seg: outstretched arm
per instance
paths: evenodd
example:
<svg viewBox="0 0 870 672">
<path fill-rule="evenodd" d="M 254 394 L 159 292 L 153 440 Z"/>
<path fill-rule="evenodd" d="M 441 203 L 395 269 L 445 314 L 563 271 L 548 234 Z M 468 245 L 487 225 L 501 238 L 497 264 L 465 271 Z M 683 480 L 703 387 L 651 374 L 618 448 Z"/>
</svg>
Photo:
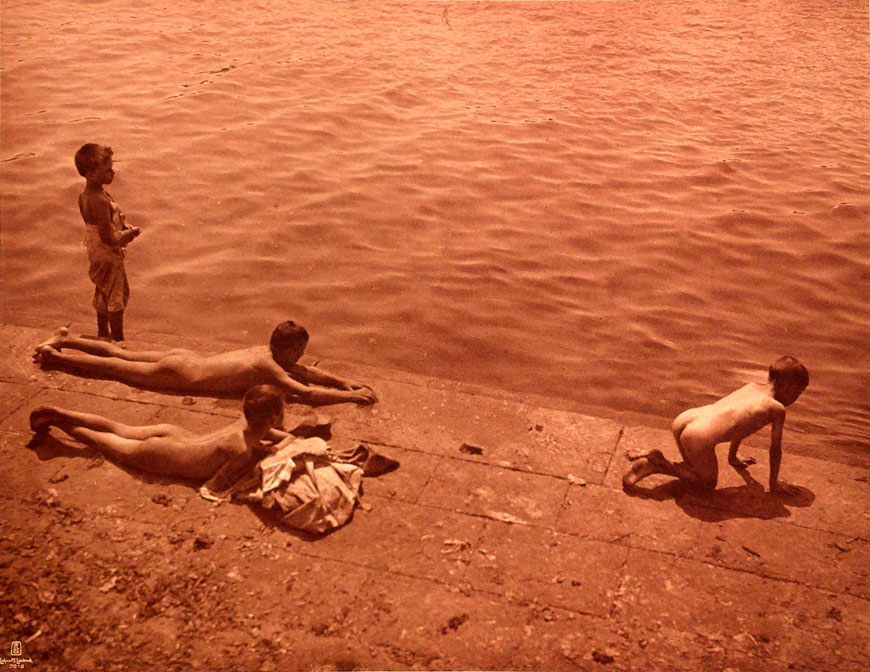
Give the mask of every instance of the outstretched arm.
<svg viewBox="0 0 870 672">
<path fill-rule="evenodd" d="M 295 364 L 290 373 L 298 380 L 305 383 L 344 390 L 367 390 L 372 392 L 371 388 L 367 385 L 329 373 L 318 367 Z"/>
<path fill-rule="evenodd" d="M 338 403 L 349 402 L 365 405 L 374 403 L 377 399 L 373 392 L 368 388 L 346 390 L 308 385 L 295 379 L 286 372 L 282 372 L 281 378 L 277 381 L 280 386 L 291 398 L 295 402 L 314 406 Z"/>
<path fill-rule="evenodd" d="M 781 446 L 783 429 L 785 420 L 785 409 L 777 409 L 772 422 L 770 454 L 770 470 L 769 489 L 771 493 L 794 494 L 798 490 L 786 484 L 780 483 L 778 479 L 782 455 L 782 450 Z"/>
</svg>

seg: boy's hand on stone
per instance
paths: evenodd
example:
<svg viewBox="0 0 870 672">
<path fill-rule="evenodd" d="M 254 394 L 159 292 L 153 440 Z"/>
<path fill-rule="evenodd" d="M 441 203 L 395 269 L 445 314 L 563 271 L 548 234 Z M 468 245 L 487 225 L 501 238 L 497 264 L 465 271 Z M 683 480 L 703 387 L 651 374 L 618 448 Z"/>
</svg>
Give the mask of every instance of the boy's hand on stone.
<svg viewBox="0 0 870 672">
<path fill-rule="evenodd" d="M 352 396 L 352 400 L 363 405 L 369 405 L 374 403 L 378 400 L 375 394 L 371 389 L 355 390 Z"/>
<path fill-rule="evenodd" d="M 347 380 L 345 383 L 344 389 L 351 391 L 370 390 L 372 389 L 369 386 L 362 383 L 350 380 Z"/>
</svg>

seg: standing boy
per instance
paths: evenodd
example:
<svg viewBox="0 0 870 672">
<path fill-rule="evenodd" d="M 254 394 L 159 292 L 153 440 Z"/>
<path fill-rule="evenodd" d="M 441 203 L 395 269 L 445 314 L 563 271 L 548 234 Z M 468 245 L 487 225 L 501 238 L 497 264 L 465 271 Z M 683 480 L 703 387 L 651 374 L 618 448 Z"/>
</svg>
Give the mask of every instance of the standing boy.
<svg viewBox="0 0 870 672">
<path fill-rule="evenodd" d="M 712 404 L 688 410 L 680 414 L 673 422 L 672 429 L 683 462 L 673 463 L 657 449 L 629 457 L 633 464 L 623 477 L 623 486 L 629 490 L 640 480 L 657 473 L 673 476 L 702 492 L 715 490 L 718 478 L 718 464 L 714 449 L 719 443 L 730 442 L 728 461 L 735 469 L 743 469 L 754 461 L 737 458 L 738 447 L 743 439 L 767 425 L 771 425 L 769 492 L 793 493 L 794 489 L 778 481 L 782 453 L 781 442 L 787 406 L 793 403 L 807 386 L 809 381 L 808 370 L 796 359 L 785 355 L 769 367 L 769 374 L 767 383 L 749 383 Z"/>
<path fill-rule="evenodd" d="M 87 247 L 89 264 L 89 276 L 95 286 L 93 301 L 97 314 L 98 336 L 123 342 L 123 314 L 129 298 L 130 290 L 125 268 L 126 245 L 140 234 L 140 228 L 127 226 L 119 207 L 104 189 L 104 185 L 110 184 L 115 177 L 111 148 L 89 142 L 82 146 L 75 155 L 75 162 L 78 172 L 88 181 L 78 200 L 80 212 L 85 223 L 85 242 Z"/>
</svg>

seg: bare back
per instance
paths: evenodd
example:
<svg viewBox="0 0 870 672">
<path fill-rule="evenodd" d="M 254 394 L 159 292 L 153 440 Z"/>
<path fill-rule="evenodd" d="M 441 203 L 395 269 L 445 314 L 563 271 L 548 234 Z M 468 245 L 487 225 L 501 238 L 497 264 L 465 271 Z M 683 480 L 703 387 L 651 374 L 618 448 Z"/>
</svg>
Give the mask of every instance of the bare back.
<svg viewBox="0 0 870 672">
<path fill-rule="evenodd" d="M 191 351 L 173 350 L 164 355 L 156 362 L 155 378 L 161 386 L 182 391 L 206 393 L 242 393 L 251 387 L 261 384 L 273 384 L 283 386 L 288 375 L 273 359 L 267 346 L 258 346 L 250 348 L 211 355 L 204 355 Z"/>
<path fill-rule="evenodd" d="M 249 453 L 244 434 L 245 422 L 241 420 L 204 435 L 188 435 L 182 438 L 172 438 L 168 440 L 150 439 L 152 445 L 143 447 L 150 449 L 146 453 L 152 453 L 154 465 L 139 465 L 146 470 L 163 474 L 198 479 L 209 479 L 229 462 Z"/>
<path fill-rule="evenodd" d="M 711 404 L 690 410 L 678 417 L 677 421 L 683 418 L 685 422 L 685 431 L 690 431 L 694 437 L 701 438 L 706 445 L 713 446 L 720 443 L 740 441 L 773 421 L 777 414 L 784 412 L 784 407 L 769 395 L 767 386 L 755 383 L 749 383 Z"/>
</svg>

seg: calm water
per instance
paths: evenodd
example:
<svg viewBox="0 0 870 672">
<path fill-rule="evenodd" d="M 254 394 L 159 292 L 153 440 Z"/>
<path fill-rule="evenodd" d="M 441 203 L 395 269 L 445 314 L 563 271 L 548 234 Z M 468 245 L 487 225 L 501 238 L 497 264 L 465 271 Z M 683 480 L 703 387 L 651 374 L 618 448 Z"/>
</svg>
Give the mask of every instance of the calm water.
<svg viewBox="0 0 870 672">
<path fill-rule="evenodd" d="M 48 2 L 2 9 L 2 275 L 6 320 L 36 315 L 48 329 L 71 319 L 85 329 L 92 321 L 76 196 L 81 187 L 71 156 L 85 140 L 113 145 L 119 174 L 110 191 L 143 235 L 131 245 L 128 266 L 133 288 L 127 331 L 219 335 L 223 341 L 263 343 L 275 322 L 290 315 L 311 328 L 313 353 L 667 417 L 764 376 L 767 364 L 782 354 L 795 354 L 811 369 L 811 386 L 790 414 L 787 441 L 810 453 L 870 452 L 867 340 L 870 233 L 867 5 L 856 1 L 480 3 L 164 2 L 110 0 L 100 4 L 101 22 L 92 21 L 93 4 Z"/>
</svg>

